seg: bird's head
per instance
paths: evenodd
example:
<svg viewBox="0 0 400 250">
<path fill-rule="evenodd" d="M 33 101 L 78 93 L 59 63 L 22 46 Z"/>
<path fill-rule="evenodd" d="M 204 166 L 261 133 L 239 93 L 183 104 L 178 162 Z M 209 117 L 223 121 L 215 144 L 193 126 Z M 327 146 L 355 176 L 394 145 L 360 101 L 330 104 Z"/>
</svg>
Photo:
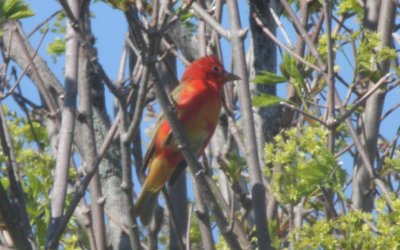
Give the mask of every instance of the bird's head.
<svg viewBox="0 0 400 250">
<path fill-rule="evenodd" d="M 232 81 L 240 79 L 239 77 L 233 74 L 226 71 L 220 61 L 215 55 L 208 56 L 202 57 L 196 60 L 191 64 L 187 67 L 182 78 L 182 83 L 188 82 L 192 80 L 204 80 L 213 84 L 216 84 L 220 90 L 226 81 Z"/>
</svg>

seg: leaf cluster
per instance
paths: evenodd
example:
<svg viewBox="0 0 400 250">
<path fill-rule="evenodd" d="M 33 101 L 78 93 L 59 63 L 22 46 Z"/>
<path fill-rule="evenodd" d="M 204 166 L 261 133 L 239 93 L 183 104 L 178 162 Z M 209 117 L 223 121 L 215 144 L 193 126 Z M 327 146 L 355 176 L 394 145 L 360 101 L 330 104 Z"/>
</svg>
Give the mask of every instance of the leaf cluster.
<svg viewBox="0 0 400 250">
<path fill-rule="evenodd" d="M 302 128 L 294 128 L 287 130 L 282 134 L 276 136 L 273 142 L 265 144 L 265 156 L 266 166 L 264 170 L 265 175 L 270 179 L 271 190 L 280 202 L 284 204 L 290 203 L 295 204 L 303 197 L 317 194 L 321 186 L 333 189 L 340 189 L 345 181 L 345 173 L 337 163 L 335 158 L 326 147 L 327 130 L 321 127 L 316 127 L 306 126 Z"/>
<path fill-rule="evenodd" d="M 12 137 L 12 143 L 15 151 L 17 164 L 21 178 L 21 183 L 23 190 L 27 211 L 34 234 L 39 245 L 44 247 L 46 238 L 47 230 L 50 220 L 50 200 L 49 193 L 51 193 L 50 187 L 53 185 L 52 171 L 55 165 L 55 161 L 49 152 L 49 145 L 46 128 L 40 123 L 34 120 L 29 121 L 17 115 L 15 112 L 11 113 L 5 108 L 7 115 L 7 121 Z M 71 219 L 68 230 L 70 234 L 65 236 L 62 241 L 66 249 L 76 249 L 74 246 L 85 237 L 78 236 L 78 227 L 75 221 Z M 7 159 L 5 154 L 0 152 L 0 181 L 5 188 L 9 190 L 9 181 L 5 167 Z M 76 176 L 75 170 L 71 170 L 70 176 Z"/>
<path fill-rule="evenodd" d="M 356 0 L 340 0 L 338 6 L 338 14 L 343 14 L 341 15 L 350 14 L 355 14 L 360 18 L 358 19 L 362 20 L 364 16 L 364 9 L 360 2 Z"/>
<path fill-rule="evenodd" d="M 311 76 L 312 72 L 311 68 L 307 68 L 297 62 L 295 58 L 287 54 L 284 54 L 282 59 L 283 61 L 280 67 L 282 74 L 283 75 L 279 75 L 271 72 L 264 71 L 259 73 L 252 81 L 253 83 L 258 84 L 275 84 L 288 83 L 294 87 L 303 104 L 305 109 L 307 110 L 307 104 L 308 92 L 307 88 L 306 79 Z M 262 93 L 261 95 L 253 97 L 252 104 L 257 107 L 268 107 L 276 105 L 282 102 L 290 103 L 289 101 L 273 95 Z M 305 59 L 310 62 L 314 60 L 310 57 Z M 318 91 L 312 91 L 316 93 Z"/>
<path fill-rule="evenodd" d="M 65 39 L 62 37 L 55 37 L 53 41 L 48 44 L 47 49 L 47 53 L 52 56 L 53 63 L 54 62 L 56 62 L 57 58 L 65 53 Z M 65 35 L 66 30 L 66 26 L 65 21 L 66 23 L 66 17 L 64 12 L 60 12 L 57 16 L 52 28 L 50 30 L 52 33 Z"/>
<path fill-rule="evenodd" d="M 22 18 L 26 18 L 34 15 L 33 11 L 29 9 L 29 5 L 28 5 L 21 0 L 0 0 L 0 28 L 1 28 L 5 22 L 12 20 L 17 20 Z M 2 30 L 0 29 L 0 36 L 3 34 Z"/>
<path fill-rule="evenodd" d="M 393 205 L 398 208 L 396 211 L 389 211 L 385 210 L 386 204 L 385 200 L 381 198 L 376 201 L 377 210 L 375 214 L 352 210 L 335 220 L 318 220 L 311 224 L 306 224 L 299 230 L 295 230 L 291 235 L 291 241 L 293 242 L 295 249 L 399 249 L 400 245 L 399 236 L 400 238 L 400 229 L 399 225 L 400 215 L 399 210 L 400 200 L 393 200 Z M 294 238 L 297 233 L 297 239 Z"/>
<path fill-rule="evenodd" d="M 396 52 L 394 49 L 387 47 L 380 48 L 380 40 L 379 36 L 376 32 L 366 31 L 361 34 L 360 32 L 358 37 L 359 45 L 357 48 L 357 70 L 359 73 L 363 73 L 370 77 L 373 81 L 377 81 L 382 76 L 380 71 L 376 65 L 386 60 L 392 60 L 396 58 Z"/>
</svg>

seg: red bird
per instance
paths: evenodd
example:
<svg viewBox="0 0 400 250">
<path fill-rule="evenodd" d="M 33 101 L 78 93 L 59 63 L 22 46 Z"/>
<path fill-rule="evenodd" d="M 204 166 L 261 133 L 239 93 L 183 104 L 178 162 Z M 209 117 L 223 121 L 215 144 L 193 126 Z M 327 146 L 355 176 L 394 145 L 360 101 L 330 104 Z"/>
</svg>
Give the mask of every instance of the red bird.
<svg viewBox="0 0 400 250">
<path fill-rule="evenodd" d="M 225 82 L 240 79 L 231 73 L 226 72 L 218 58 L 214 56 L 206 56 L 195 61 L 190 65 L 186 69 L 179 85 L 173 91 L 171 96 L 173 104 L 175 105 L 177 117 L 187 137 L 190 146 L 197 157 L 201 155 L 211 138 L 218 123 L 222 103 L 221 96 L 221 91 Z M 178 144 L 174 137 L 170 126 L 167 120 L 162 115 L 158 122 L 150 144 L 146 153 L 142 170 L 144 172 L 149 166 L 149 172 L 143 185 L 142 190 L 136 202 L 134 210 L 135 215 L 139 216 L 143 225 L 148 225 L 151 220 L 157 201 L 158 193 L 169 179 L 169 184 L 173 184 L 186 166 L 185 161 L 178 147 Z"/>
</svg>

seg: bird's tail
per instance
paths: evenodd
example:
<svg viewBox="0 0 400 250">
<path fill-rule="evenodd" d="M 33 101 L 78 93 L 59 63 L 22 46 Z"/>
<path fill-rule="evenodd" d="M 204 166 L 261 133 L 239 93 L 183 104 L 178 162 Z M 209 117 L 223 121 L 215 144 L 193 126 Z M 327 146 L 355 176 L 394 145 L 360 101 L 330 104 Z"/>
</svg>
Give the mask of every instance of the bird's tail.
<svg viewBox="0 0 400 250">
<path fill-rule="evenodd" d="M 155 208 L 157 204 L 157 200 L 159 191 L 155 192 L 150 191 L 145 188 L 143 188 L 134 206 L 134 214 L 135 216 L 140 218 L 141 222 L 144 226 L 147 226 L 151 221 Z"/>
</svg>

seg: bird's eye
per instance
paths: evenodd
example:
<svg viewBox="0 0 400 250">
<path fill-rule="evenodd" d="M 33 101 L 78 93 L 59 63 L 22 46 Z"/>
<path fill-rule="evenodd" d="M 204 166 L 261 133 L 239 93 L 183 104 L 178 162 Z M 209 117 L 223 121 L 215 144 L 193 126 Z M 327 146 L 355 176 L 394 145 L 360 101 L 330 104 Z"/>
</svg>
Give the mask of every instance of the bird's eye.
<svg viewBox="0 0 400 250">
<path fill-rule="evenodd" d="M 213 72 L 218 73 L 222 72 L 221 71 L 221 68 L 219 66 L 215 65 L 212 67 Z"/>
</svg>

